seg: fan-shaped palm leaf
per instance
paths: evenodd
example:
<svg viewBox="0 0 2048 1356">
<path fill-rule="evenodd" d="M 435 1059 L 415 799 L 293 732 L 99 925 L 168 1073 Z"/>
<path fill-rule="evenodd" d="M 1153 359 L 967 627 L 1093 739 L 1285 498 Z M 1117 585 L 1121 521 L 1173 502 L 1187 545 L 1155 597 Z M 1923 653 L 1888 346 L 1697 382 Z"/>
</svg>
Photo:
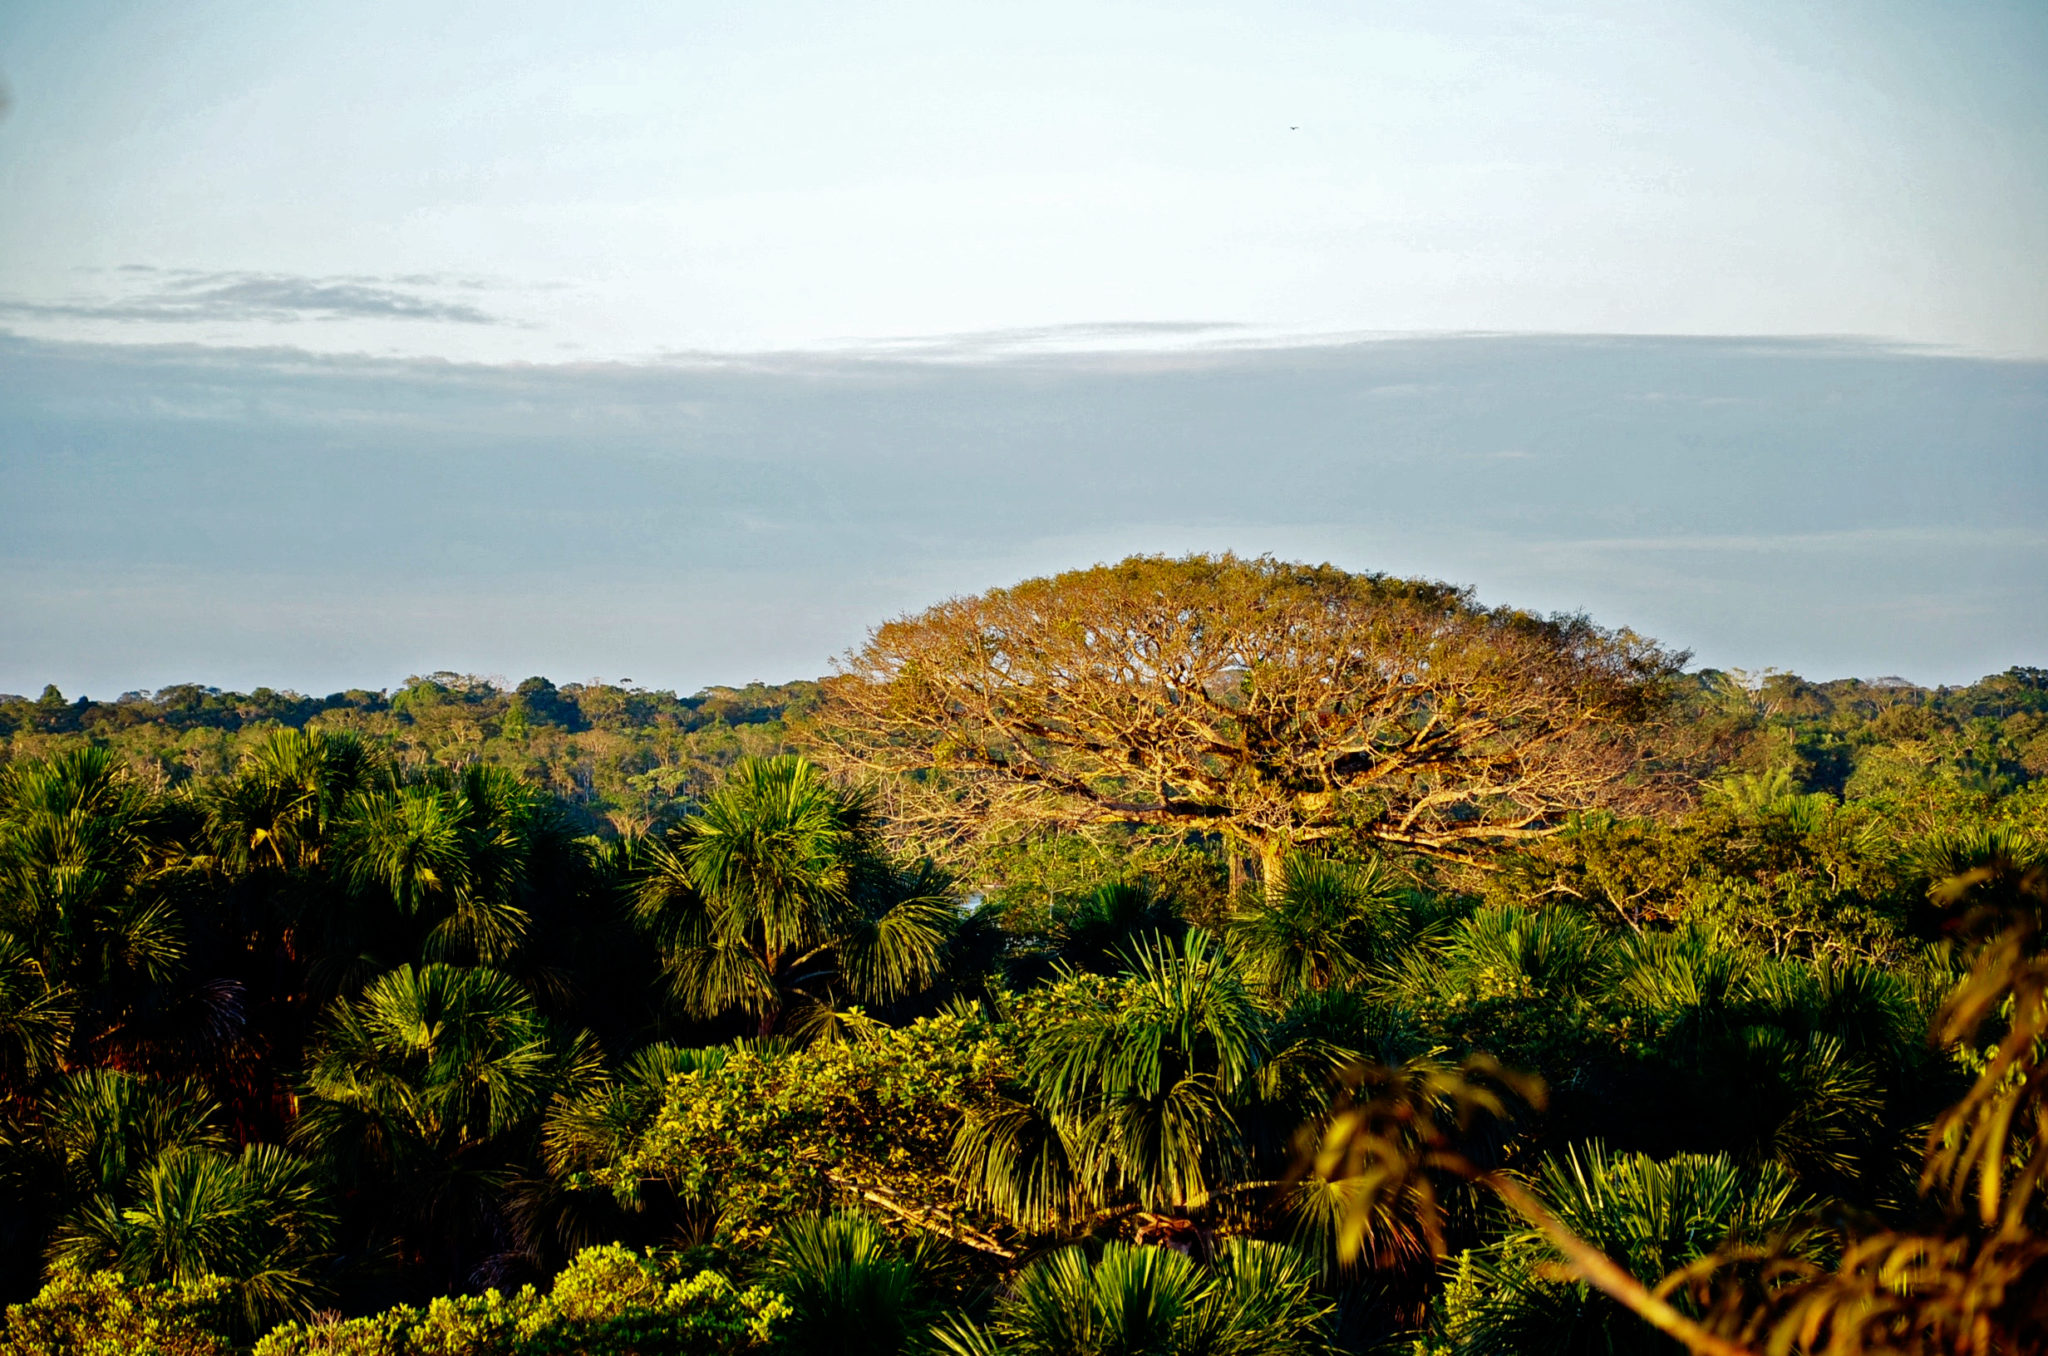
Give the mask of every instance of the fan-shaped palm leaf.
<svg viewBox="0 0 2048 1356">
<path fill-rule="evenodd" d="M 762 1035 L 773 1031 L 792 1004 L 839 1006 L 839 994 L 868 1001 L 889 1001 L 933 979 L 959 915 L 944 878 L 927 866 L 903 873 L 890 869 L 873 843 L 868 797 L 840 789 L 802 758 L 742 759 L 689 822 L 646 852 L 647 869 L 637 894 L 635 913 L 663 950 L 673 992 L 687 1010 L 702 1017 L 742 1011 L 758 1019 Z"/>
<path fill-rule="evenodd" d="M 208 833 L 220 861 L 231 871 L 242 872 L 266 866 L 301 872 L 318 866 L 351 797 L 372 790 L 389 775 L 375 751 L 355 734 L 282 729 L 268 732 L 246 753 L 234 777 L 209 789 L 201 798 L 208 816 Z"/>
<path fill-rule="evenodd" d="M 1371 973 L 1397 890 L 1388 872 L 1376 861 L 1364 869 L 1295 853 L 1286 859 L 1278 886 L 1234 914 L 1227 935 L 1244 975 L 1256 986 L 1284 1001 L 1304 991 L 1319 991 L 1361 983 Z"/>
<path fill-rule="evenodd" d="M 1060 962 L 1076 969 L 1110 973 L 1126 965 L 1135 946 L 1162 940 L 1177 940 L 1186 928 L 1167 901 L 1140 882 L 1119 881 L 1104 884 L 1074 900 L 1055 903 L 1051 920 Z"/>
<path fill-rule="evenodd" d="M 450 1145 L 488 1140 L 539 1114 L 551 1092 L 555 1063 L 544 1025 L 523 989 L 496 971 L 434 964 L 420 968 L 400 967 L 371 984 L 359 999 L 335 1004 L 309 1064 L 307 1090 L 326 1104 L 356 1108 L 423 1142 Z"/>
<path fill-rule="evenodd" d="M 794 1349 L 842 1353 L 846 1356 L 893 1356 L 909 1349 L 926 1324 L 931 1311 L 920 1289 L 917 1260 L 900 1256 L 883 1229 L 871 1218 L 853 1211 L 788 1221 L 770 1241 L 761 1274 L 764 1284 L 786 1296 L 795 1312 L 784 1337 Z"/>
<path fill-rule="evenodd" d="M 497 971 L 438 965 L 394 970 L 372 983 L 358 1000 L 340 1000 L 331 1008 L 311 1052 L 305 1082 L 306 1100 L 293 1136 L 323 1152 L 342 1174 L 369 1187 L 378 1210 L 419 1255 L 438 1255 L 454 1266 L 464 1250 L 494 1236 L 504 1188 L 516 1175 L 520 1152 L 556 1091 L 589 1059 L 577 1043 L 558 1050 L 524 990 Z"/>
<path fill-rule="evenodd" d="M 128 1191 L 133 1203 L 121 1208 L 111 1196 L 98 1197 L 58 1227 L 49 1250 L 53 1263 L 84 1267 L 117 1268 L 138 1279 L 169 1280 L 189 1285 L 214 1274 L 232 1281 L 252 1327 L 309 1310 L 323 1291 L 318 1277 L 334 1224 L 309 1164 L 274 1146 L 250 1145 L 237 1157 L 209 1148 L 171 1148 L 137 1174 Z"/>
<path fill-rule="evenodd" d="M 427 785 L 403 787 L 388 795 L 359 794 L 352 800 L 343 842 L 351 875 L 361 887 L 382 889 L 407 915 L 421 912 L 429 898 L 456 886 L 461 868 L 459 811 L 451 796 Z"/>
<path fill-rule="evenodd" d="M 1064 1223 L 1084 1206 L 1084 1191 L 1069 1145 L 1069 1135 L 1077 1128 L 1070 1123 L 1065 1132 L 1048 1114 L 1028 1101 L 1001 1097 L 970 1108 L 957 1129 L 949 1149 L 950 1172 L 973 1203 L 995 1210 L 1026 1230 Z"/>
<path fill-rule="evenodd" d="M 876 912 L 851 920 L 833 947 L 839 971 L 855 994 L 876 1001 L 891 1001 L 931 981 L 938 972 L 947 942 L 958 924 L 959 910 L 943 878 L 919 869 L 903 876 L 895 899 L 877 902 Z"/>
<path fill-rule="evenodd" d="M 1577 991 L 1599 980 L 1610 961 L 1602 932 L 1581 914 L 1566 908 L 1523 909 L 1496 905 L 1476 911 L 1448 936 L 1444 957 L 1452 975 L 1468 982 L 1534 994 L 1560 995 Z"/>
<path fill-rule="evenodd" d="M 218 1124 L 219 1107 L 197 1082 L 164 1080 L 112 1070 L 88 1070 L 66 1075 L 43 1097 L 40 1133 L 48 1152 L 73 1191 L 118 1197 L 132 1177 L 162 1156 L 175 1150 L 224 1148 L 228 1141 Z"/>
<path fill-rule="evenodd" d="M 1205 1270 L 1181 1252 L 1109 1242 L 1092 1265 L 1084 1248 L 1066 1248 L 1029 1265 L 996 1303 L 986 1329 L 956 1320 L 933 1333 L 938 1347 L 959 1356 L 1219 1356 L 1303 1356 L 1330 1351 L 1324 1324 L 1329 1309 L 1312 1294 L 1314 1267 L 1292 1249 L 1232 1239 L 1213 1270 Z"/>
<path fill-rule="evenodd" d="M 694 816 L 682 852 L 691 881 L 713 909 L 714 929 L 726 938 L 758 937 L 766 953 L 776 956 L 809 950 L 830 935 L 848 901 L 852 879 L 851 864 L 865 820 L 865 802 L 837 790 L 814 766 L 795 756 L 740 761 Z"/>
<path fill-rule="evenodd" d="M 1221 949 L 1205 933 L 1194 931 L 1177 947 L 1162 942 L 1139 948 L 1133 968 L 1110 1001 L 1086 1001 L 1065 1011 L 1031 1042 L 1024 1065 L 1035 1100 L 1069 1140 L 1071 1155 L 1094 1191 L 1125 1183 L 1150 1207 L 1164 1207 L 1198 1199 L 1242 1161 L 1245 1146 L 1227 1100 L 1258 1073 L 1268 1053 L 1268 1021 Z"/>
<path fill-rule="evenodd" d="M 32 1080 L 57 1067 L 67 1048 L 78 1011 L 77 995 L 63 984 L 53 983 L 48 969 L 26 942 L 0 934 L 0 1099 L 15 1093 Z"/>
<path fill-rule="evenodd" d="M 1637 1154 L 1612 1154 L 1595 1144 L 1546 1161 L 1538 1173 L 1537 1192 L 1559 1222 L 1648 1286 L 1730 1240 L 1757 1243 L 1795 1225 L 1809 1205 L 1785 1170 L 1771 1165 L 1748 1167 L 1727 1156 L 1681 1155 L 1661 1161 Z M 1671 1341 L 1598 1292 L 1575 1280 L 1546 1234 L 1517 1226 L 1471 1256 L 1442 1317 L 1444 1344 L 1460 1356 L 1541 1350 L 1566 1356 L 1669 1352 Z"/>
<path fill-rule="evenodd" d="M 168 982 L 185 950 L 179 919 L 153 887 L 181 854 L 167 835 L 163 810 L 106 750 L 86 747 L 49 759 L 0 767 L 0 936 L 9 937 L 32 952 L 50 982 L 106 1004 L 120 1002 L 117 990 Z"/>
</svg>

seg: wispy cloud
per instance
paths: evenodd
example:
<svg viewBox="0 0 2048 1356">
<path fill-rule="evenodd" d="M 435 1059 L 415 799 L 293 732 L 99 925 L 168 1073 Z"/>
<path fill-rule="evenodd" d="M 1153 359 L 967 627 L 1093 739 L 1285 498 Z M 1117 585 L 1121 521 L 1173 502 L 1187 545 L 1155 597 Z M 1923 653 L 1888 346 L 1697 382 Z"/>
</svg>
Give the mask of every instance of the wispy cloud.
<svg viewBox="0 0 2048 1356">
<path fill-rule="evenodd" d="M 948 356 L 1004 356 L 1036 352 L 1131 347 L 1150 347 L 1221 338 L 1248 328 L 1236 322 L 1196 321 L 1109 321 L 1008 328 L 891 338 L 862 338 L 848 341 L 847 347 L 884 356 L 925 357 Z"/>
<path fill-rule="evenodd" d="M 1867 527 L 1832 531 L 1765 533 L 1691 534 L 1573 539 L 1539 544 L 1538 550 L 1695 553 L 1847 552 L 1858 553 L 1889 549 L 1946 548 L 2034 551 L 2048 549 L 2048 533 L 2012 527 L 1961 524 L 1951 525 Z"/>
<path fill-rule="evenodd" d="M 169 323 L 228 321 L 392 320 L 481 325 L 506 324 L 503 319 L 468 302 L 434 295 L 451 287 L 472 287 L 473 283 L 430 275 L 317 277 L 263 272 L 204 272 L 129 265 L 115 271 L 124 277 L 147 281 L 144 287 L 119 295 L 44 301 L 0 298 L 0 315 L 27 318 Z"/>
</svg>

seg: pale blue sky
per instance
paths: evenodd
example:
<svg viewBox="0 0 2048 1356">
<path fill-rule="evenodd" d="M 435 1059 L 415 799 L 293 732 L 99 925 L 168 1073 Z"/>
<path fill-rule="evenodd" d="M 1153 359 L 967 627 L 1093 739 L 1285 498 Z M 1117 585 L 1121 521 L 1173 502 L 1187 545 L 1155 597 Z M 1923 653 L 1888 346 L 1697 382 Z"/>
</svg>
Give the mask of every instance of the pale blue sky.
<svg viewBox="0 0 2048 1356">
<path fill-rule="evenodd" d="M 1592 611 L 1724 664 L 1958 681 L 2048 654 L 2048 4 L 1986 2 L 1286 4 L 691 4 L 12 0 L 0 13 L 0 457 L 0 690 L 117 691 L 190 679 L 328 690 L 442 667 L 681 685 L 814 675 L 876 620 L 950 594 L 1139 550 L 1268 552 L 1468 581 L 1489 600 Z"/>
<path fill-rule="evenodd" d="M 2048 357 L 2048 6 L 2033 0 L 1347 3 L 911 2 L 450 3 L 446 0 L 12 0 L 0 8 L 0 61 L 16 97 L 0 136 L 0 289 L 22 333 L 113 338 L 132 334 L 541 361 L 1105 321 L 1229 321 L 1276 334 L 1398 330 L 1857 335 Z"/>
<path fill-rule="evenodd" d="M 875 622 L 955 594 L 1138 551 L 1237 550 L 1468 582 L 1486 599 L 1629 624 L 1716 665 L 1957 682 L 2048 655 L 2048 364 L 1924 355 L 1829 342 L 1462 337 L 1217 353 L 990 355 L 971 362 L 790 354 L 714 364 L 494 365 L 0 339 L 0 572 L 0 691 L 115 692 L 185 680 L 330 691 L 442 668 L 679 686 L 818 675 Z"/>
</svg>

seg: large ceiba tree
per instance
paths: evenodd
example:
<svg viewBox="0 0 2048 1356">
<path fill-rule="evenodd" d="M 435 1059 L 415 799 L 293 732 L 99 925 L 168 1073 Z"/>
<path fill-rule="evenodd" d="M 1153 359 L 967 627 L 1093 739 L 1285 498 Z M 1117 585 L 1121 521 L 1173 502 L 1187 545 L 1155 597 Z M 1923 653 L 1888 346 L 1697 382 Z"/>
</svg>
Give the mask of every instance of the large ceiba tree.
<svg viewBox="0 0 2048 1356">
<path fill-rule="evenodd" d="M 1684 659 L 1631 632 L 1602 629 L 1586 619 L 1480 606 L 1469 590 L 1438 583 L 1226 555 L 1130 559 L 950 601 L 879 627 L 832 679 L 813 733 L 832 759 L 891 775 L 893 819 L 931 845 L 968 843 L 989 830 L 1127 823 L 1220 833 L 1258 854 L 1272 883 L 1289 848 L 1345 837 L 1471 862 L 1491 847 L 1552 832 L 1571 812 L 1627 800 L 1644 723 L 1658 711 Z"/>
</svg>

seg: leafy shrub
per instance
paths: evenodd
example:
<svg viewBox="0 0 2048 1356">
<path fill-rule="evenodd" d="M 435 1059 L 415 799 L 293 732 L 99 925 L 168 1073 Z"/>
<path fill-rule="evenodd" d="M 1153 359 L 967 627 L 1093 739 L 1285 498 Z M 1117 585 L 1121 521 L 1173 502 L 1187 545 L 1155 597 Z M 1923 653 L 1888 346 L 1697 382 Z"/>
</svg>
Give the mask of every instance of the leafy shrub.
<svg viewBox="0 0 2048 1356">
<path fill-rule="evenodd" d="M 954 1193 L 946 1156 L 963 1107 L 989 1097 L 1004 1056 L 983 1019 L 947 1015 L 874 1031 L 872 1040 L 850 1044 L 818 1044 L 789 1053 L 737 1050 L 720 1065 L 682 1073 L 671 1081 L 664 1106 L 646 1136 L 605 1175 L 614 1185 L 629 1190 L 644 1178 L 668 1179 L 685 1196 L 713 1199 L 725 1227 L 742 1240 L 764 1238 L 778 1220 L 813 1212 L 844 1188 L 881 1192 L 913 1209 L 949 1204 Z"/>
<path fill-rule="evenodd" d="M 219 1278 L 206 1278 L 187 1284 L 137 1284 L 116 1272 L 58 1267 L 35 1299 L 7 1308 L 4 1324 L 0 1324 L 0 1347 L 11 1356 L 229 1356 L 232 1349 L 223 1335 L 230 1285 Z"/>
<path fill-rule="evenodd" d="M 546 1296 L 530 1285 L 510 1294 L 493 1289 L 481 1295 L 436 1298 L 425 1309 L 403 1306 L 364 1318 L 284 1325 L 258 1342 L 254 1356 L 563 1356 L 635 1356 L 656 1350 L 668 1356 L 714 1356 L 769 1349 L 791 1309 L 779 1295 L 759 1287 L 740 1290 L 717 1272 L 703 1271 L 684 1277 L 676 1260 L 611 1245 L 584 1250 L 558 1277 Z"/>
</svg>

